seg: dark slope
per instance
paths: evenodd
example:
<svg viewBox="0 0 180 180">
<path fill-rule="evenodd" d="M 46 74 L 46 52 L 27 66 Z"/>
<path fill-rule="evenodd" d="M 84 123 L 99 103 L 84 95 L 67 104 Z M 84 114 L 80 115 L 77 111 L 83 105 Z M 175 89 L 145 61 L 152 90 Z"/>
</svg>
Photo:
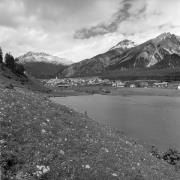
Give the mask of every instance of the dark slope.
<svg viewBox="0 0 180 180">
<path fill-rule="evenodd" d="M 153 68 L 157 68 L 159 69 L 166 68 L 170 68 L 174 69 L 175 68 L 180 67 L 180 55 L 175 54 L 167 55 L 169 54 L 165 55 L 164 59 L 153 66 Z"/>
<path fill-rule="evenodd" d="M 118 57 L 119 57 L 120 54 L 123 53 L 123 50 L 119 50 L 115 49 L 116 50 L 111 50 L 103 54 L 98 55 L 91 59 L 84 60 L 80 62 L 76 63 L 75 63 L 71 65 L 62 72 L 62 75 L 66 77 L 81 76 L 95 75 L 103 72 L 111 63 L 111 61 L 112 61 Z"/>
<path fill-rule="evenodd" d="M 54 64 L 46 62 L 28 62 L 24 64 L 25 69 L 28 73 L 36 78 L 42 79 L 46 79 L 55 78 L 59 73 L 60 75 L 62 71 L 66 68 L 68 67 L 66 65 L 58 64 Z"/>
</svg>

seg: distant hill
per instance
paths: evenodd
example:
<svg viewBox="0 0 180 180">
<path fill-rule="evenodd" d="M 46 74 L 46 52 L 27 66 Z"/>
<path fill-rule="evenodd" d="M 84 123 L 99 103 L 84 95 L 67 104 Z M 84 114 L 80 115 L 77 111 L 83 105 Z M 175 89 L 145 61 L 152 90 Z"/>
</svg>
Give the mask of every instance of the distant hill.
<svg viewBox="0 0 180 180">
<path fill-rule="evenodd" d="M 58 58 L 60 57 L 50 55 L 45 53 L 29 52 L 22 56 L 18 57 L 18 63 L 23 64 L 27 72 L 33 76 L 37 78 L 53 78 L 57 76 L 57 74 L 61 73 L 68 65 L 72 64 L 72 62 L 67 60 L 63 58 Z"/>
<path fill-rule="evenodd" d="M 120 42 L 115 46 L 105 53 L 96 56 L 90 59 L 87 59 L 77 63 L 71 65 L 63 71 L 63 75 L 67 77 L 79 76 L 83 76 L 100 75 L 108 73 L 112 71 L 121 71 L 133 69 L 166 68 L 180 67 L 180 37 L 170 33 L 164 33 L 154 38 L 149 40 L 144 43 L 139 45 L 135 45 L 135 43 L 129 40 L 125 40 Z"/>
</svg>

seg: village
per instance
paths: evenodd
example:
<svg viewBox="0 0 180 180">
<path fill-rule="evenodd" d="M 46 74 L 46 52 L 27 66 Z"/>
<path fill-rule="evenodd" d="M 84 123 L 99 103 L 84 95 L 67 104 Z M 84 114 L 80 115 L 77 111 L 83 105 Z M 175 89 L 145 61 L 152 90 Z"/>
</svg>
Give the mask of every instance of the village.
<svg viewBox="0 0 180 180">
<path fill-rule="evenodd" d="M 170 82 L 155 80 L 140 80 L 128 81 L 114 80 L 104 79 L 97 77 L 86 77 L 82 78 L 61 78 L 63 79 L 58 78 L 47 80 L 43 80 L 42 83 L 49 87 L 55 87 L 62 88 L 62 89 L 74 87 L 89 86 L 107 86 L 117 88 L 158 88 L 162 88 L 175 89 L 180 90 L 180 82 Z"/>
</svg>

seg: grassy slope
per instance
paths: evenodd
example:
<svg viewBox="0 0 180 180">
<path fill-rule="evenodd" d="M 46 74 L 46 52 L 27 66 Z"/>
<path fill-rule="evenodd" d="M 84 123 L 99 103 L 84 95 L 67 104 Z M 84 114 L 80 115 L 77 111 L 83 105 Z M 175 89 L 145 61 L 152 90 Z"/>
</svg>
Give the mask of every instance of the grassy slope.
<svg viewBox="0 0 180 180">
<path fill-rule="evenodd" d="M 32 77 L 28 77 L 20 75 L 19 76 L 13 73 L 12 72 L 12 71 L 5 67 L 4 66 L 3 71 L 0 67 L 0 87 L 6 87 L 10 85 L 14 85 L 12 86 L 18 88 L 23 88 L 28 89 L 34 91 L 45 92 L 47 92 L 51 90 L 47 88 L 42 85 L 39 81 Z"/>
<path fill-rule="evenodd" d="M 1 129 L 0 133 L 1 155 L 0 161 L 2 169 L 2 173 L 8 177 L 13 177 L 17 179 L 33 180 L 35 179 L 52 180 L 70 179 L 87 180 L 126 179 L 136 179 L 140 180 L 145 179 L 180 179 L 180 174 L 176 173 L 172 167 L 164 162 L 158 160 L 145 151 L 143 147 L 119 132 L 98 124 L 84 115 L 78 113 L 64 106 L 55 104 L 39 94 L 31 93 L 33 92 L 18 89 L 16 90 L 5 89 L 0 87 L 0 119 Z M 37 167 L 44 166 L 48 169 L 47 173 L 41 175 Z"/>
</svg>

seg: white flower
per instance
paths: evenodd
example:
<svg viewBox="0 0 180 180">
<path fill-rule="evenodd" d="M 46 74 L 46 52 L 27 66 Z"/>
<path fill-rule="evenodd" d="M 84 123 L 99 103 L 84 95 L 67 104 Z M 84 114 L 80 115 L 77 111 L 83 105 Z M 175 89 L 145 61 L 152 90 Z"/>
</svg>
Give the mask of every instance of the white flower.
<svg viewBox="0 0 180 180">
<path fill-rule="evenodd" d="M 40 165 L 35 166 L 37 167 L 38 171 L 37 170 L 34 174 L 38 176 L 39 177 L 43 174 L 48 173 L 46 172 L 50 171 L 50 167 L 48 166 Z"/>
<path fill-rule="evenodd" d="M 0 139 L 0 144 L 2 144 L 6 142 L 6 141 L 2 139 L 1 141 Z"/>
<path fill-rule="evenodd" d="M 113 173 L 112 176 L 116 177 L 119 176 L 115 173 Z"/>
<path fill-rule="evenodd" d="M 42 133 L 46 133 L 46 130 L 44 129 L 41 130 Z"/>
<path fill-rule="evenodd" d="M 50 122 L 50 120 L 48 119 L 45 120 L 48 122 Z"/>
<path fill-rule="evenodd" d="M 60 154 L 64 155 L 66 153 L 62 150 L 60 150 Z"/>
<path fill-rule="evenodd" d="M 103 148 L 103 150 L 107 153 L 110 151 L 106 148 Z"/>
<path fill-rule="evenodd" d="M 87 169 L 90 169 L 90 165 L 85 165 L 86 170 Z"/>
</svg>

